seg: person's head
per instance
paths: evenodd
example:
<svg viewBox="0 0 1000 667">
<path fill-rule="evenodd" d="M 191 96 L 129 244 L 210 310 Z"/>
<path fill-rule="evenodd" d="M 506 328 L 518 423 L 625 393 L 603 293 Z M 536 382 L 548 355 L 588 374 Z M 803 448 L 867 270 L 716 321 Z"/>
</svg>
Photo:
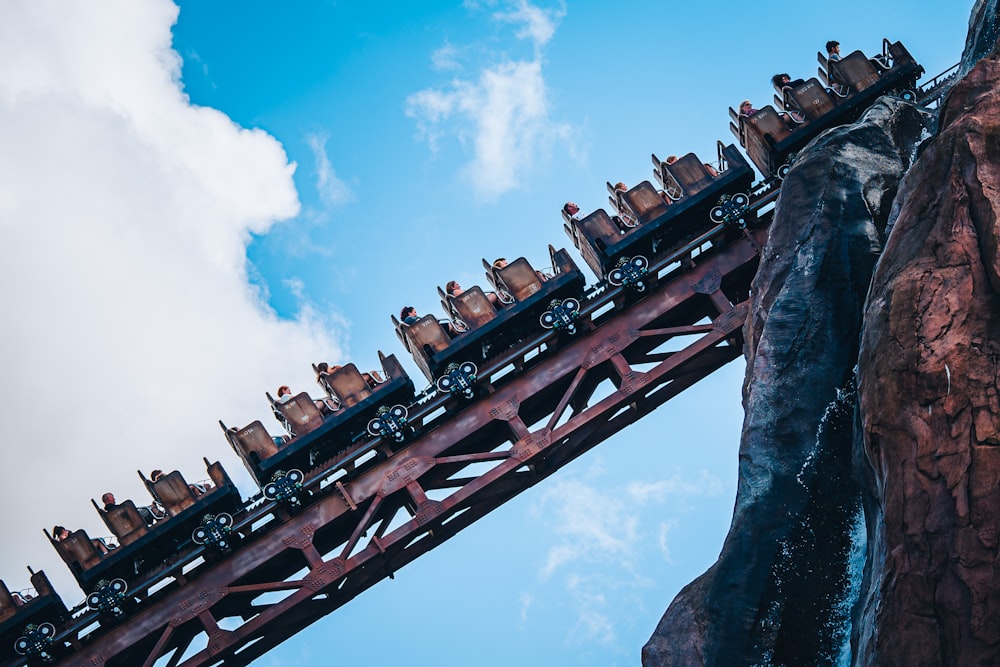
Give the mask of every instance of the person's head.
<svg viewBox="0 0 1000 667">
<path fill-rule="evenodd" d="M 163 475 L 163 471 L 159 469 L 155 469 L 150 474 L 150 481 L 155 482 L 159 480 Z"/>
<path fill-rule="evenodd" d="M 741 102 L 739 110 L 740 110 L 740 113 L 749 114 L 753 109 L 752 104 L 749 100 L 745 100 Z"/>
<path fill-rule="evenodd" d="M 316 373 L 321 374 L 328 373 L 329 369 L 329 366 L 327 362 L 322 362 L 316 365 Z"/>
<path fill-rule="evenodd" d="M 840 43 L 835 40 L 831 40 L 826 43 L 826 48 L 828 55 L 836 53 L 839 54 L 840 50 Z"/>
<path fill-rule="evenodd" d="M 417 312 L 415 308 L 411 306 L 406 306 L 401 309 L 400 314 L 400 320 L 405 321 L 409 317 L 417 317 Z"/>
<path fill-rule="evenodd" d="M 493 262 L 492 266 L 498 269 L 505 268 L 508 264 L 507 260 L 502 257 L 497 259 Z"/>
<path fill-rule="evenodd" d="M 786 85 L 790 82 L 790 75 L 786 73 L 780 73 L 772 76 L 772 82 L 775 87 L 782 87 Z"/>
<path fill-rule="evenodd" d="M 59 541 L 64 539 L 69 536 L 69 531 L 64 527 L 60 525 L 53 526 L 52 532 L 53 538 Z"/>
<path fill-rule="evenodd" d="M 285 395 L 290 395 L 291 393 L 290 387 L 286 385 L 281 385 L 277 391 L 277 395 L 279 398 Z"/>
<path fill-rule="evenodd" d="M 566 202 L 563 208 L 564 212 L 571 217 L 576 215 L 580 210 L 577 204 L 573 202 Z"/>
<path fill-rule="evenodd" d="M 107 492 L 102 495 L 102 502 L 106 505 L 114 505 L 116 501 L 115 502 L 115 497 L 111 492 Z"/>
<path fill-rule="evenodd" d="M 627 187 L 623 182 L 619 182 L 614 185 L 616 191 L 620 191 L 622 192 L 627 191 Z"/>
<path fill-rule="evenodd" d="M 461 288 L 460 284 L 456 281 L 452 280 L 446 284 L 446 293 L 449 295 L 455 296 L 456 294 L 461 292 Z"/>
<path fill-rule="evenodd" d="M 675 155 L 671 155 L 667 157 L 665 162 L 669 165 L 675 163 L 678 159 L 679 158 Z"/>
</svg>

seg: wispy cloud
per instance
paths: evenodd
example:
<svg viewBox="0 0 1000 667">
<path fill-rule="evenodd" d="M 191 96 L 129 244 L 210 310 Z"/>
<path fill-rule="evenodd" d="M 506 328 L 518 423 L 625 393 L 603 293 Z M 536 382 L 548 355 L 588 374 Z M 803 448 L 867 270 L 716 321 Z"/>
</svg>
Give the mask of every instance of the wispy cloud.
<svg viewBox="0 0 1000 667">
<path fill-rule="evenodd" d="M 313 154 L 316 174 L 316 189 L 321 201 L 329 207 L 346 203 L 353 199 L 353 194 L 345 182 L 337 177 L 326 150 L 326 144 L 329 138 L 327 134 L 311 133 L 306 135 L 306 141 Z"/>
<path fill-rule="evenodd" d="M 514 3 L 502 3 L 503 8 L 491 14 L 494 21 L 515 26 L 514 36 L 529 41 L 533 48 L 533 57 L 522 60 L 497 55 L 492 62 L 481 67 L 477 76 L 454 80 L 446 85 L 419 91 L 409 96 L 406 103 L 406 114 L 416 120 L 420 136 L 435 150 L 443 137 L 453 137 L 472 155 L 461 172 L 480 196 L 490 199 L 515 189 L 527 173 L 549 157 L 557 144 L 571 142 L 573 127 L 551 118 L 547 86 L 543 72 L 543 48 L 553 37 L 559 20 L 565 15 L 565 8 L 546 10 L 522 0 Z M 436 52 L 432 60 L 437 69 L 443 64 L 454 65 L 453 48 L 446 46 Z"/>
<path fill-rule="evenodd" d="M 431 59 L 432 65 L 435 70 L 442 71 L 451 71 L 461 69 L 461 65 L 458 59 L 458 50 L 452 45 L 447 43 L 432 53 Z"/>
<path fill-rule="evenodd" d="M 597 460 L 577 478 L 553 480 L 532 509 L 532 514 L 552 537 L 552 543 L 540 564 L 539 577 L 544 581 L 556 581 L 561 585 L 578 618 L 567 641 L 612 642 L 616 635 L 613 606 L 605 596 L 607 591 L 615 591 L 618 598 L 625 598 L 633 591 L 653 585 L 643 573 L 647 568 L 642 562 L 652 544 L 657 547 L 665 562 L 670 562 L 670 533 L 679 526 L 678 519 L 662 517 L 662 506 L 668 502 L 680 505 L 695 497 L 716 496 L 724 491 L 721 482 L 704 471 L 694 477 L 686 477 L 679 472 L 663 479 L 637 480 L 618 487 L 608 487 L 601 459 Z"/>
<path fill-rule="evenodd" d="M 536 49 L 540 49 L 548 43 L 554 36 L 558 21 L 565 16 L 565 6 L 561 4 L 558 9 L 550 10 L 544 10 L 524 0 L 520 0 L 508 8 L 492 14 L 496 20 L 513 24 L 519 26 L 515 33 L 518 38 L 531 40 Z"/>
<path fill-rule="evenodd" d="M 519 616 L 521 623 L 526 623 L 528 619 L 529 613 L 533 603 L 533 596 L 528 592 L 522 592 L 520 595 L 520 612 Z"/>
</svg>

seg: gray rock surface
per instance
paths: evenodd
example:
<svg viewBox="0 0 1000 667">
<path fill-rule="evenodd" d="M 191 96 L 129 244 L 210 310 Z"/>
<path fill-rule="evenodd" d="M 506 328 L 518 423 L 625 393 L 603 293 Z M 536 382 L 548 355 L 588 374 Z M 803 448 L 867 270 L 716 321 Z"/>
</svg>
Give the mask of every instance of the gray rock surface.
<svg viewBox="0 0 1000 667">
<path fill-rule="evenodd" d="M 740 451 L 740 480 L 732 526 L 716 565 L 677 595 L 642 652 L 644 667 L 761 664 L 814 665 L 833 664 L 845 644 L 850 612 L 848 562 L 851 538 L 860 514 L 860 489 L 851 471 L 853 395 L 852 378 L 858 354 L 862 310 L 899 181 L 910 166 L 918 143 L 932 125 L 932 116 L 898 100 L 883 98 L 857 123 L 824 133 L 803 150 L 785 181 L 759 271 L 752 288 L 751 313 L 745 330 L 748 367 L 744 389 L 745 419 Z"/>
</svg>

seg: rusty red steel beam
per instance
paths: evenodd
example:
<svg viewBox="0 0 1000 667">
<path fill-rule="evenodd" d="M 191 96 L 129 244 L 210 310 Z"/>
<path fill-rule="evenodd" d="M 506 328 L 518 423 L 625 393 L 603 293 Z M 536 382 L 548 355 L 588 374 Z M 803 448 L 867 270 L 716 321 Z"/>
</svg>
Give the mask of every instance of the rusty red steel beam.
<svg viewBox="0 0 1000 667">
<path fill-rule="evenodd" d="M 551 467 L 540 477 L 522 472 L 524 466 L 547 459 L 569 461 L 718 367 L 705 363 L 703 372 L 671 377 L 706 355 L 717 361 L 736 354 L 712 352 L 732 338 L 746 317 L 746 304 L 734 307 L 719 289 L 722 279 L 755 263 L 760 239 L 737 240 L 706 261 L 593 329 L 581 331 L 577 339 L 352 481 L 337 486 L 306 509 L 208 569 L 203 575 L 158 600 L 59 663 L 64 666 L 150 664 L 174 648 L 169 640 L 183 627 L 185 636 L 200 624 L 208 637 L 208 646 L 180 663 L 186 667 L 210 663 L 222 656 L 242 664 L 242 658 L 231 657 L 240 647 L 264 635 L 267 625 L 293 613 L 298 605 L 330 611 L 403 565 L 554 471 Z M 637 340 L 699 335 L 696 340 L 644 372 L 633 370 L 622 353 Z M 615 390 L 592 406 L 585 407 L 555 427 L 587 375 L 608 363 L 616 372 Z M 422 479 L 435 489 L 434 472 L 461 464 L 498 461 L 490 470 L 472 478 L 441 501 L 427 498 Z M 701 294 L 719 313 L 712 324 L 642 328 Z M 571 377 L 566 388 L 542 407 L 551 418 L 532 430 L 523 421 L 520 411 L 525 402 Z M 486 442 L 487 451 L 448 451 L 499 421 L 507 424 L 509 449 L 497 450 L 504 442 Z M 284 599 L 265 608 L 225 616 L 227 606 L 242 609 L 235 596 L 268 590 L 291 590 Z M 289 552 L 300 551 L 308 574 L 296 580 L 247 581 L 276 566 L 289 567 Z M 314 542 L 315 532 L 360 512 L 358 523 L 349 522 L 324 551 L 337 554 L 327 560 Z M 413 517 L 385 535 L 388 524 L 405 506 L 407 495 L 416 509 Z M 232 631 L 221 628 L 213 608 L 227 618 L 257 614 Z M 380 530 L 357 552 L 361 536 L 378 521 Z M 144 661 L 129 653 L 131 646 L 152 645 Z M 322 592 L 332 596 L 328 605 L 308 604 Z M 320 617 L 304 614 L 302 627 Z M 441 536 L 414 539 L 431 530 Z M 615 414 L 632 402 L 636 407 L 623 414 Z M 345 592 L 337 600 L 338 586 Z"/>
</svg>

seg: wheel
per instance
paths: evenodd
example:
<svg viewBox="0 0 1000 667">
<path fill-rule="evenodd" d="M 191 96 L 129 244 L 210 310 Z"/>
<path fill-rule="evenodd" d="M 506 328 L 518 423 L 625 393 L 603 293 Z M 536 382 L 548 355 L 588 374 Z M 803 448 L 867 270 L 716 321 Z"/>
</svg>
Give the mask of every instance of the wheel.
<svg viewBox="0 0 1000 667">
<path fill-rule="evenodd" d="M 648 267 L 649 263 L 645 257 L 640 255 L 633 258 L 632 261 L 632 266 L 636 269 L 640 271 L 644 270 Z"/>
<path fill-rule="evenodd" d="M 368 424 L 367 429 L 370 434 L 374 436 L 378 436 L 381 435 L 382 429 L 382 422 L 378 419 L 372 419 Z"/>
<path fill-rule="evenodd" d="M 539 318 L 540 323 L 544 328 L 549 329 L 553 327 L 555 322 L 555 318 L 554 314 L 550 311 L 545 311 Z"/>
<path fill-rule="evenodd" d="M 393 436 L 396 441 L 401 443 L 405 439 L 405 435 L 402 431 L 398 431 L 393 434 Z"/>
<path fill-rule="evenodd" d="M 24 637 L 20 637 L 15 641 L 14 646 L 15 651 L 20 655 L 25 655 L 29 646 L 28 640 Z M 89 605 L 89 599 L 88 602 Z"/>
<path fill-rule="evenodd" d="M 777 177 L 782 180 L 786 177 L 790 169 L 790 165 L 785 164 L 778 168 L 777 173 Z"/>
<path fill-rule="evenodd" d="M 270 500 L 274 500 L 278 494 L 278 489 L 276 483 L 268 483 L 264 488 L 264 496 Z"/>
<path fill-rule="evenodd" d="M 127 589 L 127 583 L 122 579 L 119 578 L 114 580 L 110 583 L 110 587 L 113 592 L 120 595 L 125 593 Z"/>
<path fill-rule="evenodd" d="M 286 475 L 286 479 L 293 484 L 297 484 L 301 483 L 304 479 L 304 474 L 299 470 L 293 469 Z"/>
<path fill-rule="evenodd" d="M 911 103 L 916 102 L 917 98 L 916 93 L 911 90 L 904 90 L 900 93 L 899 97 L 903 100 Z"/>
<path fill-rule="evenodd" d="M 203 544 L 208 537 L 208 531 L 203 527 L 200 526 L 194 530 L 192 534 L 192 539 L 198 544 Z"/>
<path fill-rule="evenodd" d="M 738 193 L 733 195 L 730 201 L 737 207 L 742 207 L 747 206 L 749 202 L 749 196 L 743 193 Z"/>
<path fill-rule="evenodd" d="M 396 405 L 390 410 L 390 414 L 397 419 L 401 420 L 406 418 L 408 414 L 407 410 L 404 406 L 400 405 Z"/>
<path fill-rule="evenodd" d="M 461 372 L 468 376 L 475 376 L 478 370 L 476 365 L 472 362 L 467 361 L 461 364 L 459 368 Z"/>
<path fill-rule="evenodd" d="M 446 375 L 439 378 L 436 383 L 438 390 L 444 393 L 447 393 L 453 383 L 452 379 Z"/>
<path fill-rule="evenodd" d="M 562 306 L 565 310 L 569 312 L 573 312 L 579 309 L 579 303 L 575 298 L 570 298 L 563 301 Z"/>
<path fill-rule="evenodd" d="M 721 206 L 717 206 L 712 208 L 710 212 L 710 219 L 714 222 L 718 224 L 724 222 L 725 218 L 725 211 Z"/>
<path fill-rule="evenodd" d="M 646 286 L 644 282 L 640 281 L 634 285 L 636 291 L 641 293 L 645 291 L 646 290 Z"/>
<path fill-rule="evenodd" d="M 620 269 L 616 268 L 608 274 L 608 279 L 610 283 L 617 286 L 622 284 L 624 277 L 624 272 Z"/>
<path fill-rule="evenodd" d="M 223 528 L 231 525 L 233 521 L 232 517 L 227 513 L 222 513 L 217 515 L 215 520 L 218 527 Z"/>
</svg>

